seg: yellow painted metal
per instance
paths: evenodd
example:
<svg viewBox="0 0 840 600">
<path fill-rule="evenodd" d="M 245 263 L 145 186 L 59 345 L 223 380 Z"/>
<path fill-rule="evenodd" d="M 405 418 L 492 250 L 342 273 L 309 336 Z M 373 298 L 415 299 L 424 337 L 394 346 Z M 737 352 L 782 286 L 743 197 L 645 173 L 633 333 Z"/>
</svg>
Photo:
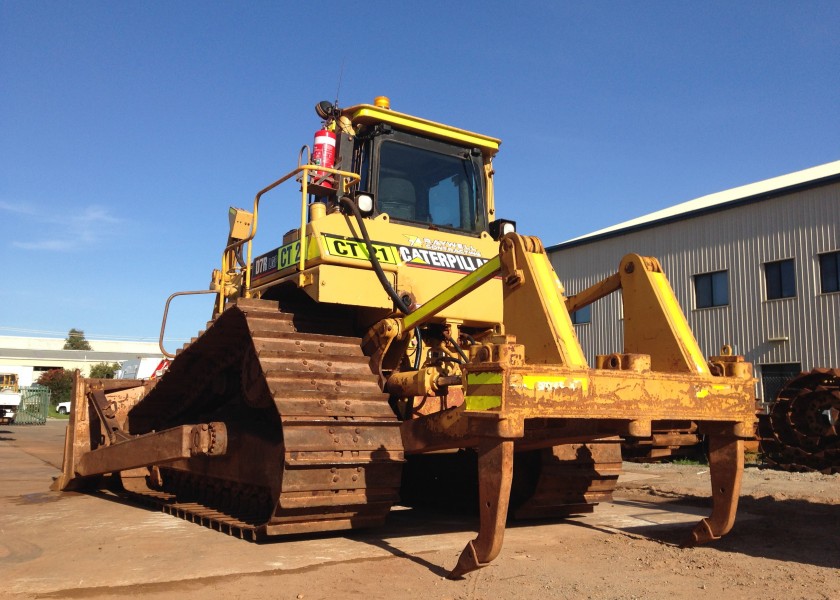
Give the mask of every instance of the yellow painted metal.
<svg viewBox="0 0 840 600">
<path fill-rule="evenodd" d="M 305 232 L 308 213 L 308 200 L 309 194 L 308 190 L 310 175 L 329 173 L 338 176 L 339 183 L 338 192 L 344 194 L 349 191 L 351 184 L 357 184 L 361 177 L 357 174 L 338 170 L 317 165 L 308 164 L 298 167 L 302 174 L 301 183 L 301 224 L 299 232 Z M 307 282 L 304 272 L 306 257 L 306 236 L 302 236 L 300 257 L 298 266 L 299 278 L 299 286 L 304 286 Z M 248 264 L 248 270 L 246 274 L 246 290 L 250 284 L 249 275 L 251 256 L 251 245 L 249 239 Z"/>
<path fill-rule="evenodd" d="M 217 310 L 221 312 L 224 308 L 224 303 L 226 296 L 224 292 L 226 284 L 232 283 L 229 273 L 236 269 L 231 259 L 232 253 L 239 247 L 247 243 L 246 265 L 243 270 L 243 279 L 239 293 L 242 297 L 251 297 L 251 288 L 252 242 L 257 232 L 260 201 L 263 195 L 296 176 L 301 175 L 301 232 L 306 230 L 308 199 L 308 186 L 311 173 L 316 171 L 335 175 L 339 183 L 339 190 L 344 194 L 360 180 L 360 176 L 354 173 L 325 167 L 318 165 L 305 164 L 300 165 L 289 173 L 265 187 L 257 193 L 254 200 L 253 219 L 248 236 L 230 241 L 223 252 L 222 263 L 222 291 L 219 295 Z M 306 241 L 304 237 L 298 268 L 302 274 L 306 257 Z"/>
<path fill-rule="evenodd" d="M 358 105 L 344 110 L 343 114 L 348 116 L 354 124 L 369 123 L 388 123 L 405 130 L 412 131 L 447 140 L 451 140 L 464 144 L 480 148 L 484 152 L 492 156 L 498 151 L 501 140 L 436 122 L 372 105 Z"/>
<path fill-rule="evenodd" d="M 510 367 L 508 385 L 503 388 L 502 412 L 509 410 L 529 416 L 588 419 L 720 421 L 751 426 L 755 419 L 753 379 L 717 377 L 703 374 L 619 371 L 594 369 L 566 369 L 549 366 Z"/>
<path fill-rule="evenodd" d="M 614 274 L 605 279 L 574 295 L 566 298 L 566 306 L 569 313 L 572 313 L 620 289 L 621 287 L 621 280 L 619 272 Z"/>
<path fill-rule="evenodd" d="M 243 239 L 247 237 L 250 232 L 253 220 L 253 214 L 240 208 L 231 207 L 229 210 L 230 232 L 229 236 L 232 240 Z"/>
<path fill-rule="evenodd" d="M 502 274 L 505 279 L 504 292 L 504 319 L 505 331 L 516 336 L 517 343 L 525 345 L 526 362 L 530 364 L 552 364 L 573 367 L 587 367 L 586 360 L 577 338 L 562 295 L 561 285 L 539 241 L 534 238 L 527 238 L 513 234 L 505 237 L 502 244 L 502 253 L 509 257 Z M 511 277 L 517 278 L 514 282 Z"/>
<path fill-rule="evenodd" d="M 416 310 L 403 318 L 403 323 L 406 329 L 412 329 L 427 322 L 441 311 L 497 275 L 500 267 L 500 262 L 497 256 L 440 293 L 425 303 Z"/>
<path fill-rule="evenodd" d="M 421 308 L 445 288 L 459 283 L 464 276 L 478 268 L 497 254 L 499 244 L 486 234 L 477 237 L 448 232 L 424 230 L 399 223 L 393 223 L 384 215 L 367 221 L 367 228 L 380 264 L 400 295 L 407 295 Z M 303 286 L 313 298 L 318 294 L 309 289 L 322 265 L 346 266 L 351 278 L 344 297 L 333 296 L 335 303 L 352 305 L 361 294 L 370 293 L 376 296 L 383 292 L 378 280 L 373 287 L 365 287 L 370 278 L 352 280 L 353 275 L 365 271 L 372 277 L 373 273 L 366 247 L 354 221 L 339 213 L 332 213 L 307 224 L 308 254 L 304 272 L 312 277 Z M 501 280 L 494 279 L 443 309 L 435 317 L 436 322 L 459 319 L 469 326 L 491 326 L 502 321 Z M 278 270 L 268 275 L 262 275 L 252 280 L 252 292 L 257 293 L 282 281 L 291 281 L 299 285 L 297 258 L 298 240 L 290 239 L 278 249 L 276 258 Z"/>
<path fill-rule="evenodd" d="M 344 266 L 323 264 L 311 270 L 311 284 L 303 287 L 309 296 L 318 302 L 384 309 L 391 309 L 393 303 L 378 280 L 376 274 L 371 270 L 348 268 Z M 394 286 L 394 273 L 385 274 Z"/>
<path fill-rule="evenodd" d="M 710 374 L 707 363 L 670 286 L 657 260 L 631 254 L 624 257 L 619 268 L 624 314 L 624 333 L 625 353 L 650 354 L 653 371 L 698 373 Z"/>
<path fill-rule="evenodd" d="M 338 211 L 336 199 L 358 183 L 360 175 L 316 165 L 298 165 L 297 169 L 257 193 L 250 225 L 237 219 L 222 257 L 222 271 L 213 277 L 213 293 L 219 293 L 218 312 L 223 311 L 225 299 L 262 294 L 269 286 L 293 283 L 321 304 L 349 306 L 356 327 L 380 319 L 361 342 L 382 390 L 413 396 L 437 391 L 434 387 L 464 384 L 464 404 L 448 409 L 440 398 L 440 411 L 413 419 L 410 409 L 402 415 L 400 453 L 471 447 L 478 448 L 482 514 L 479 537 L 468 545 L 454 573 L 463 574 L 492 560 L 500 549 L 512 476 L 514 439 L 528 450 L 619 435 L 651 435 L 651 421 L 691 420 L 712 437 L 711 467 L 716 494 L 730 500 L 729 513 L 716 506 L 709 535 L 721 535 L 729 527 L 737 493 L 719 474 L 722 469 L 741 470 L 743 457 L 717 452 L 734 438 L 751 436 L 754 417 L 754 380 L 748 377 L 712 376 L 657 261 L 632 255 L 624 259 L 619 273 L 588 293 L 572 300 L 570 306 L 587 303 L 620 286 L 624 291 L 627 354 L 599 363 L 612 369 L 589 369 L 575 334 L 561 286 L 538 239 L 509 234 L 498 244 L 486 233 L 471 235 L 392 223 L 385 214 L 365 220 L 386 278 L 400 297 L 407 298 L 414 310 L 399 321 L 393 315 L 393 303 L 375 275 L 357 222 Z M 392 111 L 385 101 L 348 108 L 330 128 L 340 128 L 343 137 L 358 134 L 360 125 L 387 123 L 406 131 L 482 150 L 489 220 L 494 217 L 491 161 L 501 144 L 497 139 Z M 294 176 L 301 185 L 300 226 L 296 235 L 286 235 L 282 246 L 259 257 L 272 259 L 273 265 L 252 269 L 252 245 L 257 229 L 260 197 Z M 475 336 L 466 362 L 400 372 L 410 354 L 408 330 L 431 322 L 444 327 L 429 327 L 429 362 L 448 352 L 447 336 L 457 341 L 459 329 Z M 309 191 L 329 197 L 329 205 L 309 211 Z M 315 172 L 333 174 L 332 189 L 313 183 Z M 73 462 L 65 462 L 62 487 L 74 476 Z M 226 338 L 221 318 L 207 334 Z M 87 419 L 86 411 L 76 405 L 71 422 Z M 725 375 L 748 373 L 748 367 L 723 368 Z M 236 257 L 247 243 L 247 262 L 243 267 Z M 346 512 L 338 498 L 333 508 Z M 79 432 L 72 439 L 93 439 Z M 83 394 L 77 373 L 74 386 Z M 321 419 L 314 413 L 304 419 Z"/>
<path fill-rule="evenodd" d="M 488 221 L 492 221 L 495 220 L 495 201 L 494 182 L 493 177 L 495 172 L 492 163 L 491 158 L 486 158 L 484 166 L 485 176 L 485 195 L 486 207 L 488 214 Z"/>
</svg>

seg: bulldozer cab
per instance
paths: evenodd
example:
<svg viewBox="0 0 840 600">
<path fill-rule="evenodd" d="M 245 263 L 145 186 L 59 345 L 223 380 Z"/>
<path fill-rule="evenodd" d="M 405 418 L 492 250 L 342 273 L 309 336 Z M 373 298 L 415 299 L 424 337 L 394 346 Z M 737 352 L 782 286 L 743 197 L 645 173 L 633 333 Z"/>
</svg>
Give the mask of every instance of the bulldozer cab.
<svg viewBox="0 0 840 600">
<path fill-rule="evenodd" d="M 362 143 L 359 163 L 354 169 L 363 175 L 359 187 L 369 189 L 376 201 L 376 214 L 387 213 L 393 221 L 429 228 L 454 231 L 475 235 L 487 229 L 487 210 L 482 155 L 479 149 L 469 149 L 449 142 L 431 139 L 402 131 L 382 127 L 374 129 L 373 135 Z"/>
</svg>

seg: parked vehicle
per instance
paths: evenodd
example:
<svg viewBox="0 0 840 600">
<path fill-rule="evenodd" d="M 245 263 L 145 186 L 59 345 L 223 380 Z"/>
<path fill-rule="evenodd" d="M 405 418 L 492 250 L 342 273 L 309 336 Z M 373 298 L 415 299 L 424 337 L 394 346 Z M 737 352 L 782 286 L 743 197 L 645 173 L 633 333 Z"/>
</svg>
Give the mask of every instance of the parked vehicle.
<svg viewBox="0 0 840 600">
<path fill-rule="evenodd" d="M 18 375 L 14 373 L 0 373 L 0 424 L 10 424 L 14 422 L 20 402 L 21 398 Z"/>
</svg>

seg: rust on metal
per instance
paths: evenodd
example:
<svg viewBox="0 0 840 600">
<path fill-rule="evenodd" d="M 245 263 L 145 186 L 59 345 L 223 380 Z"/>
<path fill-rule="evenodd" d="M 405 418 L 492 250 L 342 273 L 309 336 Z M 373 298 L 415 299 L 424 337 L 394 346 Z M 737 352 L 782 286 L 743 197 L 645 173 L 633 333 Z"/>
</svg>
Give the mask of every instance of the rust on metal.
<svg viewBox="0 0 840 600">
<path fill-rule="evenodd" d="M 709 440 L 709 461 L 712 495 L 712 513 L 710 517 L 702 519 L 693 530 L 687 545 L 701 544 L 718 539 L 730 531 L 734 523 L 742 479 L 744 456 L 744 440 L 723 435 L 710 435 Z"/>
<path fill-rule="evenodd" d="M 225 424 L 219 422 L 199 425 L 185 425 L 159 432 L 151 433 L 133 438 L 128 436 L 122 437 L 117 442 L 86 453 L 82 456 L 77 468 L 78 475 L 83 476 L 99 475 L 147 466 L 164 464 L 178 460 L 202 455 L 213 456 L 222 456 L 226 451 L 227 441 Z"/>
<path fill-rule="evenodd" d="M 480 525 L 477 537 L 468 543 L 462 552 L 457 564 L 450 573 L 449 578 L 460 578 L 465 574 L 487 565 L 498 555 L 502 547 L 513 472 L 513 442 L 509 440 L 496 440 L 492 439 L 482 440 L 478 447 L 479 491 L 479 507 Z"/>
<path fill-rule="evenodd" d="M 768 414 L 760 419 L 759 433 L 761 450 L 770 463 L 787 470 L 796 471 L 817 471 L 828 474 L 840 472 L 840 369 L 818 369 L 801 374 L 785 384 L 770 407 Z"/>
</svg>

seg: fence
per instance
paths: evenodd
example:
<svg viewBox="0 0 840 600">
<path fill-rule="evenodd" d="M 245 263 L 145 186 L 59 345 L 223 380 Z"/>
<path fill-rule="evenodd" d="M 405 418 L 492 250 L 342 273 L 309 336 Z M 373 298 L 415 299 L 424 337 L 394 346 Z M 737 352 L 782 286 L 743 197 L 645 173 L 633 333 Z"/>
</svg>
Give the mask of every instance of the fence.
<svg viewBox="0 0 840 600">
<path fill-rule="evenodd" d="M 46 423 L 49 407 L 51 390 L 44 386 L 35 384 L 31 386 L 21 388 L 21 401 L 15 419 L 14 424 L 19 424 L 23 425 L 32 424 L 42 425 Z"/>
</svg>

